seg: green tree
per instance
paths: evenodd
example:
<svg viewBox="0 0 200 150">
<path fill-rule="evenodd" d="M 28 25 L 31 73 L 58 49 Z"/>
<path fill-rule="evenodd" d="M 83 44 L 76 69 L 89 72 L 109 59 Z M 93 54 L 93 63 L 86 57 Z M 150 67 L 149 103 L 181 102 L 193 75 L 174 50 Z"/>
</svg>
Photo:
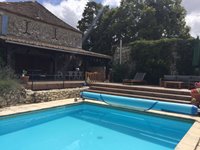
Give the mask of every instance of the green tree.
<svg viewBox="0 0 200 150">
<path fill-rule="evenodd" d="M 99 27 L 98 25 L 94 32 L 95 37 L 94 38 L 95 43 L 91 49 L 93 51 L 100 53 L 111 55 L 112 53 L 112 46 L 115 45 L 116 41 L 116 34 L 114 29 L 113 31 L 113 25 L 115 21 L 116 13 L 116 9 L 110 9 L 107 7 L 105 7 L 104 10 L 104 14 L 99 21 Z"/>
<path fill-rule="evenodd" d="M 142 10 L 141 17 L 141 18 L 138 25 L 138 34 L 139 38 L 146 39 L 151 39 L 170 38 L 186 38 L 190 37 L 189 32 L 189 28 L 186 24 L 185 19 L 186 13 L 185 9 L 181 6 L 181 0 L 147 0 L 149 1 L 144 1 L 144 6 Z"/>
<path fill-rule="evenodd" d="M 81 20 L 77 22 L 79 23 L 78 24 L 77 28 L 78 28 L 84 33 L 83 42 L 83 48 L 87 50 L 91 50 L 91 49 L 94 44 L 95 34 L 94 36 L 95 30 L 95 28 L 100 24 L 98 23 L 102 15 L 100 11 L 102 11 L 103 7 L 102 5 L 97 3 L 93 1 L 87 3 L 84 11 L 82 16 L 83 16 Z M 99 19 L 94 20 L 98 15 Z"/>
<path fill-rule="evenodd" d="M 113 26 L 113 33 L 115 33 L 114 37 L 116 37 L 115 41 L 120 41 L 118 40 L 123 39 L 123 43 L 125 44 L 135 40 L 137 39 L 137 33 L 138 27 L 137 26 L 140 18 L 141 10 L 142 6 L 143 8 L 143 3 L 141 3 L 137 0 L 122 0 L 121 4 L 119 8 L 117 8 L 116 12 L 115 16 L 116 14 L 115 20 Z"/>
<path fill-rule="evenodd" d="M 123 44 L 127 44 L 136 40 L 142 39 L 151 40 L 155 40 L 163 38 L 186 38 L 190 37 L 189 30 L 190 30 L 188 26 L 186 26 L 185 17 L 186 13 L 185 9 L 181 5 L 181 0 L 122 0 L 120 6 L 116 8 L 110 9 L 94 2 L 88 2 L 88 3 L 83 14 L 83 18 L 79 22 L 78 28 L 85 34 L 84 37 L 88 37 L 83 42 L 83 48 L 89 50 L 96 52 L 107 54 L 112 54 L 112 47 L 119 44 L 120 39 L 123 39 Z M 97 15 L 99 19 L 95 21 L 95 24 L 92 23 L 95 19 Z M 100 10 L 102 10 L 101 16 L 98 16 Z"/>
<path fill-rule="evenodd" d="M 0 49 L 0 68 L 4 66 L 5 64 L 4 59 L 3 59 L 5 54 L 4 53 L 6 52 L 2 50 L 4 49 Z"/>
<path fill-rule="evenodd" d="M 123 0 L 118 10 L 122 17 L 119 17 L 123 25 L 120 25 L 120 22 L 116 23 L 124 29 L 125 33 L 125 35 L 122 31 L 122 36 L 124 34 L 124 41 L 125 42 L 133 41 L 136 39 L 146 39 L 151 40 L 165 38 L 186 38 L 190 37 L 189 32 L 189 28 L 186 24 L 185 19 L 186 13 L 185 9 L 181 6 L 181 0 Z M 122 26 L 124 25 L 125 27 Z"/>
</svg>

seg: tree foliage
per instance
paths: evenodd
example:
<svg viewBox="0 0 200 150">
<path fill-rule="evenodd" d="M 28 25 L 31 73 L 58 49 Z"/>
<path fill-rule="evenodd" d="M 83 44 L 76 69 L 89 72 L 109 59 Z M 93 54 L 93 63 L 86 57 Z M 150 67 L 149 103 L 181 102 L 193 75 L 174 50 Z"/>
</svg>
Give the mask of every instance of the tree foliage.
<svg viewBox="0 0 200 150">
<path fill-rule="evenodd" d="M 3 54 L 4 52 L 1 48 L 0 51 L 0 68 L 4 66 L 5 64 L 4 60 L 3 59 Z"/>
<path fill-rule="evenodd" d="M 145 39 L 151 39 L 170 38 L 188 38 L 189 36 L 189 27 L 186 26 L 185 17 L 186 13 L 185 9 L 181 6 L 181 0 L 149 0 L 144 2 L 144 6 L 142 10 L 140 22 L 139 20 L 139 37 Z"/>
<path fill-rule="evenodd" d="M 84 33 L 88 30 L 93 21 L 97 15 L 99 11 L 103 6 L 102 5 L 97 3 L 93 1 L 87 3 L 84 11 L 82 15 L 83 16 L 81 20 L 79 21 L 78 22 L 78 26 L 77 26 L 80 30 L 81 31 Z"/>
<path fill-rule="evenodd" d="M 100 11 L 104 7 L 100 4 L 95 3 L 97 2 L 92 1 L 90 2 L 88 2 L 86 6 L 82 16 L 83 16 L 81 20 L 79 22 L 78 20 L 78 25 L 77 27 L 84 33 L 83 44 L 83 48 L 89 50 L 94 46 L 95 39 L 96 37 L 95 33 L 97 26 L 99 26 L 100 19 L 102 15 Z M 97 17 L 98 15 L 98 17 L 95 22 L 95 18 Z M 90 33 L 90 36 L 86 36 L 89 35 Z"/>
<path fill-rule="evenodd" d="M 176 64 L 176 70 L 178 74 L 183 75 L 189 75 L 194 74 L 194 68 L 192 65 L 192 60 L 194 45 L 194 39 L 167 38 L 169 39 L 151 40 L 140 40 L 133 42 L 130 44 L 131 48 L 131 53 L 132 61 L 134 61 L 135 67 L 135 71 L 140 72 L 146 72 L 147 74 L 146 79 L 149 83 L 156 84 L 159 82 L 159 78 L 166 74 L 171 74 L 171 68 L 170 68 L 172 64 Z"/>
<path fill-rule="evenodd" d="M 156 40 L 164 38 L 186 38 L 190 37 L 189 32 L 189 28 L 186 24 L 185 19 L 186 11 L 181 5 L 181 0 L 122 0 L 119 7 L 110 9 L 108 6 L 104 7 L 102 5 L 95 2 L 88 2 L 86 7 L 83 13 L 83 17 L 78 23 L 78 28 L 88 37 L 83 42 L 83 47 L 84 49 L 106 54 L 112 54 L 112 49 L 114 45 L 118 44 L 120 39 L 123 39 L 123 44 L 127 44 L 136 40 L 144 39 L 145 40 Z M 93 22 L 97 16 L 99 16 L 94 25 Z M 99 15 L 99 11 L 101 14 Z"/>
</svg>

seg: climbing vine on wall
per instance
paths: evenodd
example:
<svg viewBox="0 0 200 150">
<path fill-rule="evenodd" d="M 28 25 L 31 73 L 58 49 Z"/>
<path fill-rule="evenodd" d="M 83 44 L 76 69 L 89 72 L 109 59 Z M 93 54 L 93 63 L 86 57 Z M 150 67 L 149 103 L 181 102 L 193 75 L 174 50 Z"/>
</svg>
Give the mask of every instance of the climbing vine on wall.
<svg viewBox="0 0 200 150">
<path fill-rule="evenodd" d="M 130 43 L 131 51 L 131 58 L 135 65 L 135 72 L 146 72 L 147 74 L 146 80 L 150 83 L 155 84 L 159 83 L 159 78 L 163 76 L 165 74 L 170 74 L 172 69 L 172 65 L 175 64 L 176 74 L 189 75 L 193 74 L 194 70 L 194 67 L 192 67 L 192 60 L 194 44 L 194 39 L 183 39 L 171 38 L 171 39 L 149 40 L 140 40 Z"/>
</svg>

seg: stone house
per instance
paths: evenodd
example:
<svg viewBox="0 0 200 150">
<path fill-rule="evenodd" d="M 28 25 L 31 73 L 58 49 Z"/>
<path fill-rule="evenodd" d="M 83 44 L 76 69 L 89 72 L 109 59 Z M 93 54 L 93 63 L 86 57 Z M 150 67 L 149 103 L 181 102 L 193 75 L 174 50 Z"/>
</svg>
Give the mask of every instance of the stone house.
<svg viewBox="0 0 200 150">
<path fill-rule="evenodd" d="M 108 70 L 108 64 L 112 57 L 109 56 L 92 52 L 83 50 L 82 47 L 82 32 L 74 28 L 61 20 L 54 15 L 40 4 L 41 3 L 28 1 L 29 2 L 0 2 L 0 51 L 3 55 L 5 62 L 13 68 L 17 74 L 21 74 L 23 70 L 27 70 L 29 74 L 34 74 L 55 75 L 59 72 L 64 74 L 69 71 L 74 71 L 77 67 L 83 72 L 89 71 L 93 71 L 97 70 L 104 73 Z"/>
</svg>

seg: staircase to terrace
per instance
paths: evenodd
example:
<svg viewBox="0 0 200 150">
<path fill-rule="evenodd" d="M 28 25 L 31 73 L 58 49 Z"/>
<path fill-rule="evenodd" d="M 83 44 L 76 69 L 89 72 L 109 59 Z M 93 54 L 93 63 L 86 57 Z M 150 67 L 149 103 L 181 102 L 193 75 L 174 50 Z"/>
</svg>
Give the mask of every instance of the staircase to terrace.
<svg viewBox="0 0 200 150">
<path fill-rule="evenodd" d="M 98 83 L 91 83 L 86 91 L 91 92 L 93 92 L 107 94 L 122 96 L 132 97 L 139 98 L 156 100 L 170 102 L 186 104 L 191 104 L 191 101 L 190 90 L 184 89 L 175 89 L 158 87 L 150 86 L 137 86 L 131 85 L 133 86 L 127 85 L 118 84 L 110 83 L 100 83 L 96 82 Z"/>
</svg>

